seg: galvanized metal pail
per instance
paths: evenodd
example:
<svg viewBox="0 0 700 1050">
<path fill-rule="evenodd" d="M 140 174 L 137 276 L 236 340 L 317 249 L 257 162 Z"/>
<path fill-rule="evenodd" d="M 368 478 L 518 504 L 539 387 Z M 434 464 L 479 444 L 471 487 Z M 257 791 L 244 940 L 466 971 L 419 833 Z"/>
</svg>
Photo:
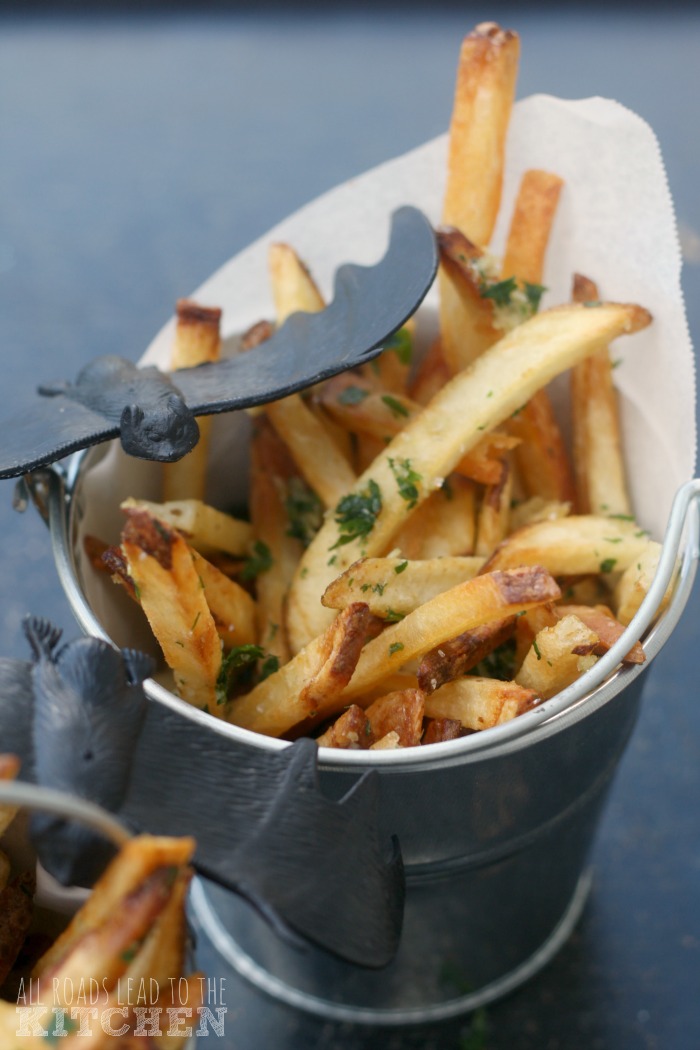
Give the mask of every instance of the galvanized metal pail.
<svg viewBox="0 0 700 1050">
<path fill-rule="evenodd" d="M 320 751 L 321 786 L 332 797 L 341 797 L 369 765 L 380 773 L 382 830 L 399 838 L 406 867 L 407 895 L 404 931 L 397 958 L 383 971 L 363 971 L 312 948 L 303 953 L 282 943 L 249 906 L 233 895 L 200 879 L 194 883 L 190 911 L 209 973 L 227 977 L 238 1020 L 236 1047 L 255 1046 L 261 1000 L 267 1013 L 294 1018 L 288 1043 L 279 1028 L 278 1048 L 300 1046 L 329 1021 L 358 1026 L 410 1026 L 453 1018 L 508 993 L 548 962 L 569 935 L 583 907 L 591 880 L 587 859 L 603 805 L 638 714 L 644 668 L 620 666 L 619 661 L 635 638 L 642 636 L 648 666 L 677 623 L 692 587 L 698 554 L 697 480 L 680 488 L 671 513 L 657 577 L 645 602 L 619 642 L 578 682 L 538 708 L 502 726 L 455 741 L 400 751 L 371 752 Z M 72 460 L 67 471 L 53 469 L 34 477 L 34 490 L 49 522 L 58 572 L 74 614 L 86 633 L 106 637 L 101 621 L 85 595 L 76 560 L 76 542 L 85 505 L 84 482 L 91 466 L 105 454 L 100 449 Z M 229 740 L 233 757 L 238 748 L 278 749 L 288 745 L 217 721 L 216 730 Z M 155 681 L 145 687 L 153 702 L 189 708 Z M 677 576 L 672 601 L 656 624 L 649 626 L 673 573 Z"/>
</svg>

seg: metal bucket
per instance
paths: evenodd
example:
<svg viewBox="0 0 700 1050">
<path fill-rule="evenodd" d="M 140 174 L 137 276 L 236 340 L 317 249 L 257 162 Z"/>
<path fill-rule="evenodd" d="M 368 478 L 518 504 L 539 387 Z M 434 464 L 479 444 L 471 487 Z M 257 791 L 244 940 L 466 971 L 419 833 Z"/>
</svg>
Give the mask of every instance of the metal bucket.
<svg viewBox="0 0 700 1050">
<path fill-rule="evenodd" d="M 700 481 L 681 487 L 672 508 L 657 577 L 639 612 L 616 645 L 574 685 L 513 722 L 462 739 L 403 751 L 359 752 L 320 750 L 321 785 L 331 797 L 341 797 L 370 765 L 381 776 L 381 830 L 399 837 L 406 869 L 407 897 L 402 943 L 394 961 L 381 972 L 361 970 L 310 947 L 305 953 L 282 943 L 244 901 L 202 880 L 195 881 L 191 897 L 191 918 L 198 937 L 198 964 L 212 976 L 226 978 L 238 1050 L 261 1045 L 261 1024 L 271 1024 L 277 1050 L 317 1044 L 325 1025 L 348 1025 L 341 1046 L 364 1046 L 371 1027 L 414 1026 L 450 1019 L 505 995 L 544 966 L 565 942 L 583 908 L 590 885 L 589 852 L 604 803 L 639 710 L 643 681 L 639 668 L 618 665 L 633 641 L 642 636 L 648 665 L 670 635 L 688 599 L 696 569 L 699 533 L 696 499 L 700 494 Z M 75 558 L 76 535 L 85 503 L 82 490 L 88 466 L 105 453 L 99 451 L 72 460 L 66 472 L 54 469 L 33 477 L 34 495 L 49 524 L 58 572 L 74 614 L 86 633 L 107 637 L 83 591 Z M 229 741 L 232 757 L 239 748 L 279 749 L 288 745 L 217 721 L 216 730 Z M 188 713 L 189 707 L 153 681 L 145 686 L 151 699 Z M 649 626 L 673 573 L 677 576 L 672 600 L 656 624 Z"/>
</svg>

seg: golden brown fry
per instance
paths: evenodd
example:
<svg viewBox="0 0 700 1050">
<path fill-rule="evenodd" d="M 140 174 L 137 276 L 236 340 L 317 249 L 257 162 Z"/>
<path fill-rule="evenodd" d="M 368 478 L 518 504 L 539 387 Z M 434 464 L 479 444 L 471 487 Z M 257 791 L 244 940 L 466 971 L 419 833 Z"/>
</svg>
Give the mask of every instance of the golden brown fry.
<svg viewBox="0 0 700 1050">
<path fill-rule="evenodd" d="M 431 598 L 477 575 L 483 563 L 483 559 L 474 557 L 445 557 L 422 560 L 411 560 L 393 556 L 385 558 L 361 559 L 350 567 L 330 584 L 321 599 L 327 608 L 342 609 L 357 600 L 365 601 L 373 614 L 389 621 L 406 615 Z"/>
<path fill-rule="evenodd" d="M 489 244 L 500 205 L 506 136 L 515 93 L 519 56 L 519 40 L 516 34 L 502 29 L 493 23 L 483 23 L 465 38 L 461 49 L 449 136 L 448 170 L 442 220 L 445 225 L 458 228 L 476 245 L 485 246 Z M 473 326 L 463 300 L 449 276 L 442 269 L 439 275 L 440 299 L 440 326 L 444 357 L 454 374 L 479 352 L 465 343 L 465 329 L 469 333 Z"/>
<path fill-rule="evenodd" d="M 321 403 L 332 417 L 352 432 L 366 434 L 383 442 L 398 433 L 408 421 L 420 412 L 421 406 L 401 394 L 396 394 L 374 387 L 366 380 L 355 374 L 345 372 L 324 383 L 320 396 Z"/>
<path fill-rule="evenodd" d="M 389 693 L 377 699 L 365 711 L 370 724 L 374 740 L 379 741 L 391 732 L 396 732 L 401 747 L 417 746 L 420 742 L 423 730 L 424 696 L 420 689 L 408 689 Z"/>
<path fill-rule="evenodd" d="M 362 646 L 381 626 L 381 622 L 372 616 L 366 603 L 354 603 L 341 612 L 322 635 L 315 639 L 275 673 L 263 680 L 250 693 L 232 702 L 228 718 L 235 724 L 270 736 L 280 736 L 305 719 L 327 717 L 344 704 L 339 698 L 353 675 Z"/>
<path fill-rule="evenodd" d="M 540 521 L 553 520 L 567 516 L 571 511 L 571 505 L 567 502 L 563 502 L 546 500 L 539 496 L 535 496 L 517 503 L 511 510 L 510 529 L 514 531 L 524 526 Z"/>
<path fill-rule="evenodd" d="M 122 550 L 141 605 L 162 650 L 166 662 L 174 674 L 176 691 L 181 698 L 219 717 L 224 716 L 223 705 L 218 704 L 216 687 L 221 664 L 221 643 L 190 548 L 179 533 L 141 510 L 129 510 L 122 534 Z"/>
<path fill-rule="evenodd" d="M 221 348 L 220 327 L 221 309 L 206 307 L 189 300 L 182 299 L 176 303 L 176 330 L 170 365 L 175 370 L 219 359 Z M 211 420 L 207 417 L 199 417 L 198 421 L 200 436 L 197 445 L 178 462 L 163 465 L 163 501 L 192 498 L 204 500 L 206 487 L 206 467 L 208 455 Z"/>
<path fill-rule="evenodd" d="M 551 627 L 546 627 L 539 631 L 515 678 L 516 683 L 532 690 L 543 699 L 548 699 L 569 685 L 596 662 L 597 658 L 594 654 L 599 644 L 599 636 L 574 615 L 567 615 Z"/>
<path fill-rule="evenodd" d="M 445 684 L 425 700 L 425 716 L 432 718 L 445 718 L 458 721 L 465 729 L 482 730 L 504 723 L 535 706 L 538 696 L 536 692 L 515 683 L 473 676 L 465 676 Z"/>
<path fill-rule="evenodd" d="M 256 540 L 269 555 L 270 568 L 255 577 L 255 589 L 258 607 L 258 630 L 260 642 L 267 652 L 278 657 L 285 664 L 291 655 L 287 639 L 284 612 L 288 590 L 303 550 L 301 542 L 289 534 L 289 523 L 284 504 L 284 494 L 291 478 L 296 477 L 295 466 L 285 446 L 268 421 L 262 418 L 255 421 L 251 445 L 250 498 L 251 520 Z"/>
<path fill-rule="evenodd" d="M 360 374 L 370 381 L 375 382 L 387 392 L 402 395 L 406 394 L 410 374 L 415 330 L 415 318 L 410 318 L 395 335 L 391 337 L 386 348 L 378 357 L 360 367 Z"/>
<path fill-rule="evenodd" d="M 193 550 L 191 551 L 194 567 L 204 590 L 204 596 L 220 637 L 227 648 L 240 645 L 255 644 L 257 640 L 257 610 L 255 602 L 246 590 Z"/>
<path fill-rule="evenodd" d="M 471 451 L 466 454 L 455 467 L 456 472 L 483 484 L 488 485 L 497 485 L 502 481 L 504 472 L 504 454 L 518 446 L 520 440 L 512 435 L 497 431 L 493 431 L 484 435 Z"/>
<path fill-rule="evenodd" d="M 515 452 L 519 473 L 528 496 L 538 496 L 547 501 L 568 502 L 573 506 L 575 499 L 575 492 L 572 472 L 562 434 L 549 397 L 544 390 L 540 390 L 512 416 L 508 424 L 509 433 L 521 440 Z"/>
<path fill-rule="evenodd" d="M 206 557 L 217 551 L 225 552 L 237 558 L 247 555 L 252 536 L 251 526 L 248 522 L 238 519 L 196 499 L 187 499 L 158 503 L 129 498 L 121 503 L 121 510 L 141 509 L 181 532 L 190 546 Z"/>
<path fill-rule="evenodd" d="M 555 607 L 558 616 L 575 615 L 598 636 L 599 644 L 594 651 L 595 655 L 601 655 L 609 650 L 622 634 L 625 628 L 613 615 L 611 611 L 604 606 L 591 607 L 583 605 L 560 604 Z M 637 641 L 623 658 L 621 663 L 628 664 L 642 664 L 646 658 L 641 642 Z"/>
<path fill-rule="evenodd" d="M 459 738 L 462 734 L 462 726 L 459 720 L 447 718 L 433 718 L 428 720 L 421 743 L 423 745 L 438 743 Z"/>
<path fill-rule="evenodd" d="M 517 35 L 492 23 L 481 23 L 466 37 L 461 46 L 454 97 L 454 106 L 450 125 L 447 181 L 443 210 L 443 221 L 460 229 L 475 243 L 485 246 L 489 243 L 500 205 L 506 136 L 515 94 L 519 57 L 519 40 Z"/>
<path fill-rule="evenodd" d="M 479 511 L 475 552 L 477 556 L 488 557 L 508 533 L 509 527 L 513 474 L 509 458 L 504 456 L 502 476 L 496 484 L 488 486 L 485 490 Z"/>
<path fill-rule="evenodd" d="M 317 737 L 316 742 L 320 746 L 342 749 L 367 749 L 375 740 L 371 724 L 365 711 L 358 705 L 352 704 L 344 711 L 324 733 Z"/>
<path fill-rule="evenodd" d="M 618 335 L 638 330 L 650 323 L 650 315 L 640 307 L 609 303 L 592 310 L 574 304 L 541 312 L 512 331 L 473 363 L 472 367 L 454 378 L 392 442 L 354 485 L 350 495 L 366 505 L 369 516 L 362 531 L 352 533 L 341 505 L 328 517 L 304 555 L 290 591 L 287 622 L 293 652 L 322 632 L 330 617 L 318 601 L 329 582 L 360 556 L 381 554 L 391 548 L 391 540 L 413 509 L 414 499 L 399 482 L 410 471 L 418 475 L 416 502 L 425 500 L 483 435 L 508 417 L 543 384 Z M 380 507 L 372 498 L 372 492 L 379 493 Z"/>
<path fill-rule="evenodd" d="M 489 262 L 484 252 L 459 229 L 449 226 L 437 230 L 437 240 L 440 257 L 440 292 L 441 342 L 444 357 L 452 374 L 459 372 L 496 342 L 503 333 L 498 326 L 494 300 L 484 295 L 483 290 L 489 268 Z"/>
<path fill-rule="evenodd" d="M 274 243 L 269 248 L 268 261 L 271 288 L 275 304 L 277 324 L 281 325 L 291 314 L 301 311 L 311 313 L 320 312 L 325 306 L 324 300 L 308 269 L 290 245 L 282 243 Z"/>
<path fill-rule="evenodd" d="M 544 262 L 553 222 L 564 180 L 554 174 L 539 170 L 528 170 L 523 175 L 514 207 L 502 267 L 502 278 L 516 276 L 520 281 L 541 285 L 544 271 Z"/>
<path fill-rule="evenodd" d="M 649 539 L 638 557 L 634 559 L 619 579 L 615 589 L 614 602 L 617 619 L 626 626 L 630 623 L 647 594 L 656 573 L 661 552 L 661 544 Z M 675 584 L 675 576 L 671 580 L 657 611 L 657 615 L 668 606 Z"/>
<path fill-rule="evenodd" d="M 264 411 L 287 446 L 301 474 L 326 506 L 334 506 L 355 480 L 355 475 L 348 461 L 336 444 L 325 426 L 298 394 L 267 404 Z M 297 311 L 317 312 L 324 308 L 324 302 L 307 268 L 289 245 L 278 244 L 270 246 L 269 265 L 271 287 L 276 306 L 277 324 L 281 325 L 289 315 Z"/>
<path fill-rule="evenodd" d="M 585 513 L 616 515 L 630 515 L 631 508 L 622 453 L 617 395 L 613 383 L 610 354 L 607 346 L 571 370 L 571 416 L 577 498 L 579 509 Z M 593 282 L 577 273 L 574 277 L 573 298 L 575 302 L 597 302 L 598 290 Z"/>
<path fill-rule="evenodd" d="M 393 537 L 392 544 L 408 559 L 432 559 L 471 555 L 474 550 L 476 525 L 476 495 L 473 483 L 460 475 L 452 474 L 443 485 L 422 503 Z"/>
<path fill-rule="evenodd" d="M 473 668 L 495 649 L 512 637 L 517 622 L 514 616 L 473 628 L 455 637 L 443 641 L 436 647 L 423 655 L 417 673 L 418 686 L 428 695 L 432 693 L 446 683 L 465 674 Z M 518 618 L 518 622 L 526 618 L 527 614 Z"/>
<path fill-rule="evenodd" d="M 582 515 L 535 523 L 519 529 L 502 542 L 485 565 L 482 571 L 519 565 L 542 565 L 555 576 L 597 573 L 607 574 L 624 570 L 639 559 L 648 541 L 646 534 L 633 522 L 590 515 Z"/>
<path fill-rule="evenodd" d="M 188 838 L 172 838 L 143 835 L 132 839 L 123 846 L 115 859 L 108 867 L 95 885 L 87 900 L 39 962 L 35 971 L 35 975 L 44 975 L 58 968 L 62 960 L 78 946 L 85 936 L 99 929 L 118 911 L 121 901 L 134 892 L 155 873 L 163 870 L 178 871 L 188 866 L 195 849 L 194 839 Z"/>
<path fill-rule="evenodd" d="M 352 680 L 343 693 L 342 701 L 355 700 L 362 705 L 367 690 L 409 661 L 420 657 L 443 642 L 476 627 L 514 615 L 521 611 L 558 598 L 561 593 L 552 577 L 543 570 L 536 568 L 526 569 L 521 568 L 502 573 L 478 576 L 428 601 L 397 623 L 387 627 L 380 636 L 367 644 L 361 654 Z"/>
<path fill-rule="evenodd" d="M 299 396 L 295 394 L 265 406 L 266 413 L 276 430 L 287 446 L 302 476 L 327 507 L 334 507 L 339 500 L 355 484 L 356 476 L 350 464 L 333 440 L 329 432 Z"/>
</svg>

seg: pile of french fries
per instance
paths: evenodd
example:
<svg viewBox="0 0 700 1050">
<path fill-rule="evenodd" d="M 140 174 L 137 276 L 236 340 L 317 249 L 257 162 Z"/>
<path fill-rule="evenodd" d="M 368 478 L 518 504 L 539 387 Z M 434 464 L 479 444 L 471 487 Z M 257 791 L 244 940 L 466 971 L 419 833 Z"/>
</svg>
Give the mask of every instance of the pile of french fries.
<svg viewBox="0 0 700 1050">
<path fill-rule="evenodd" d="M 194 840 L 141 836 L 131 839 L 120 851 L 94 887 L 86 901 L 55 939 L 46 932 L 54 917 L 35 905 L 36 880 L 34 867 L 18 866 L 13 860 L 5 836 L 18 814 L 15 807 L 0 806 L 0 1044 L 3 1048 L 22 1047 L 32 1050 L 58 1044 L 69 1050 L 73 1047 L 122 1050 L 145 1045 L 163 1050 L 182 1050 L 188 1038 L 167 1012 L 187 1003 L 189 1026 L 197 1027 L 197 1008 L 203 1004 L 201 975 L 186 975 L 186 936 L 185 899 L 192 872 L 189 864 L 194 850 Z M 20 765 L 13 755 L 0 755 L 0 780 L 14 779 Z M 160 1022 L 140 1030 L 139 1005 Z"/>
<path fill-rule="evenodd" d="M 627 490 L 609 343 L 648 326 L 652 319 L 643 306 L 602 301 L 593 278 L 572 274 L 571 302 L 540 310 L 545 257 L 564 183 L 554 172 L 527 170 L 521 181 L 501 261 L 487 250 L 501 206 L 504 153 L 518 72 L 519 38 L 489 22 L 469 33 L 461 48 L 449 139 L 448 173 L 439 245 L 440 336 L 418 361 L 413 352 L 414 323 L 410 320 L 375 361 L 253 412 L 249 521 L 238 520 L 204 503 L 202 451 L 166 468 L 165 497 L 159 504 L 127 499 L 120 546 L 105 551 L 102 561 L 140 604 L 163 650 L 179 696 L 210 714 L 259 733 L 289 738 L 312 733 L 322 747 L 388 749 L 440 742 L 501 724 L 560 692 L 607 651 L 633 617 L 654 575 L 660 548 L 635 521 Z M 291 312 L 322 310 L 324 301 L 304 261 L 285 243 L 270 248 L 270 279 L 277 314 L 244 334 L 241 352 L 252 353 Z M 173 368 L 218 352 L 218 313 L 179 302 Z M 552 378 L 569 372 L 573 447 L 569 452 L 546 388 Z M 645 659 L 637 644 L 625 660 Z"/>
</svg>

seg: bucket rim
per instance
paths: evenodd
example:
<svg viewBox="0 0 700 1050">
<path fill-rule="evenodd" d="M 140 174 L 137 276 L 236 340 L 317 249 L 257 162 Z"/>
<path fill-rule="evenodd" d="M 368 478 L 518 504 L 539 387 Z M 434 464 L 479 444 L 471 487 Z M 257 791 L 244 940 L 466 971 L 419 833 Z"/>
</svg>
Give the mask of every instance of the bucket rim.
<svg viewBox="0 0 700 1050">
<path fill-rule="evenodd" d="M 696 573 L 700 542 L 700 478 L 688 481 L 677 490 L 666 527 L 658 569 L 651 586 L 636 615 L 615 644 L 570 686 L 531 710 L 506 723 L 458 739 L 412 748 L 368 752 L 319 747 L 318 769 L 345 773 L 375 769 L 384 773 L 408 772 L 482 760 L 526 747 L 581 720 L 618 695 L 639 673 L 645 671 L 673 632 L 689 599 Z M 72 455 L 64 466 L 55 465 L 28 476 L 31 494 L 48 526 L 57 574 L 74 616 L 84 634 L 115 644 L 97 619 L 80 586 L 72 544 L 74 496 L 90 460 L 103 446 Z M 267 751 L 282 751 L 291 743 L 257 733 L 211 717 L 181 699 L 153 679 L 144 681 L 144 690 L 149 699 L 206 726 L 233 741 Z M 642 642 L 646 658 L 644 664 L 629 666 L 620 665 L 623 655 L 647 632 Z M 677 568 L 677 577 L 671 600 L 656 624 L 653 619 Z"/>
</svg>

